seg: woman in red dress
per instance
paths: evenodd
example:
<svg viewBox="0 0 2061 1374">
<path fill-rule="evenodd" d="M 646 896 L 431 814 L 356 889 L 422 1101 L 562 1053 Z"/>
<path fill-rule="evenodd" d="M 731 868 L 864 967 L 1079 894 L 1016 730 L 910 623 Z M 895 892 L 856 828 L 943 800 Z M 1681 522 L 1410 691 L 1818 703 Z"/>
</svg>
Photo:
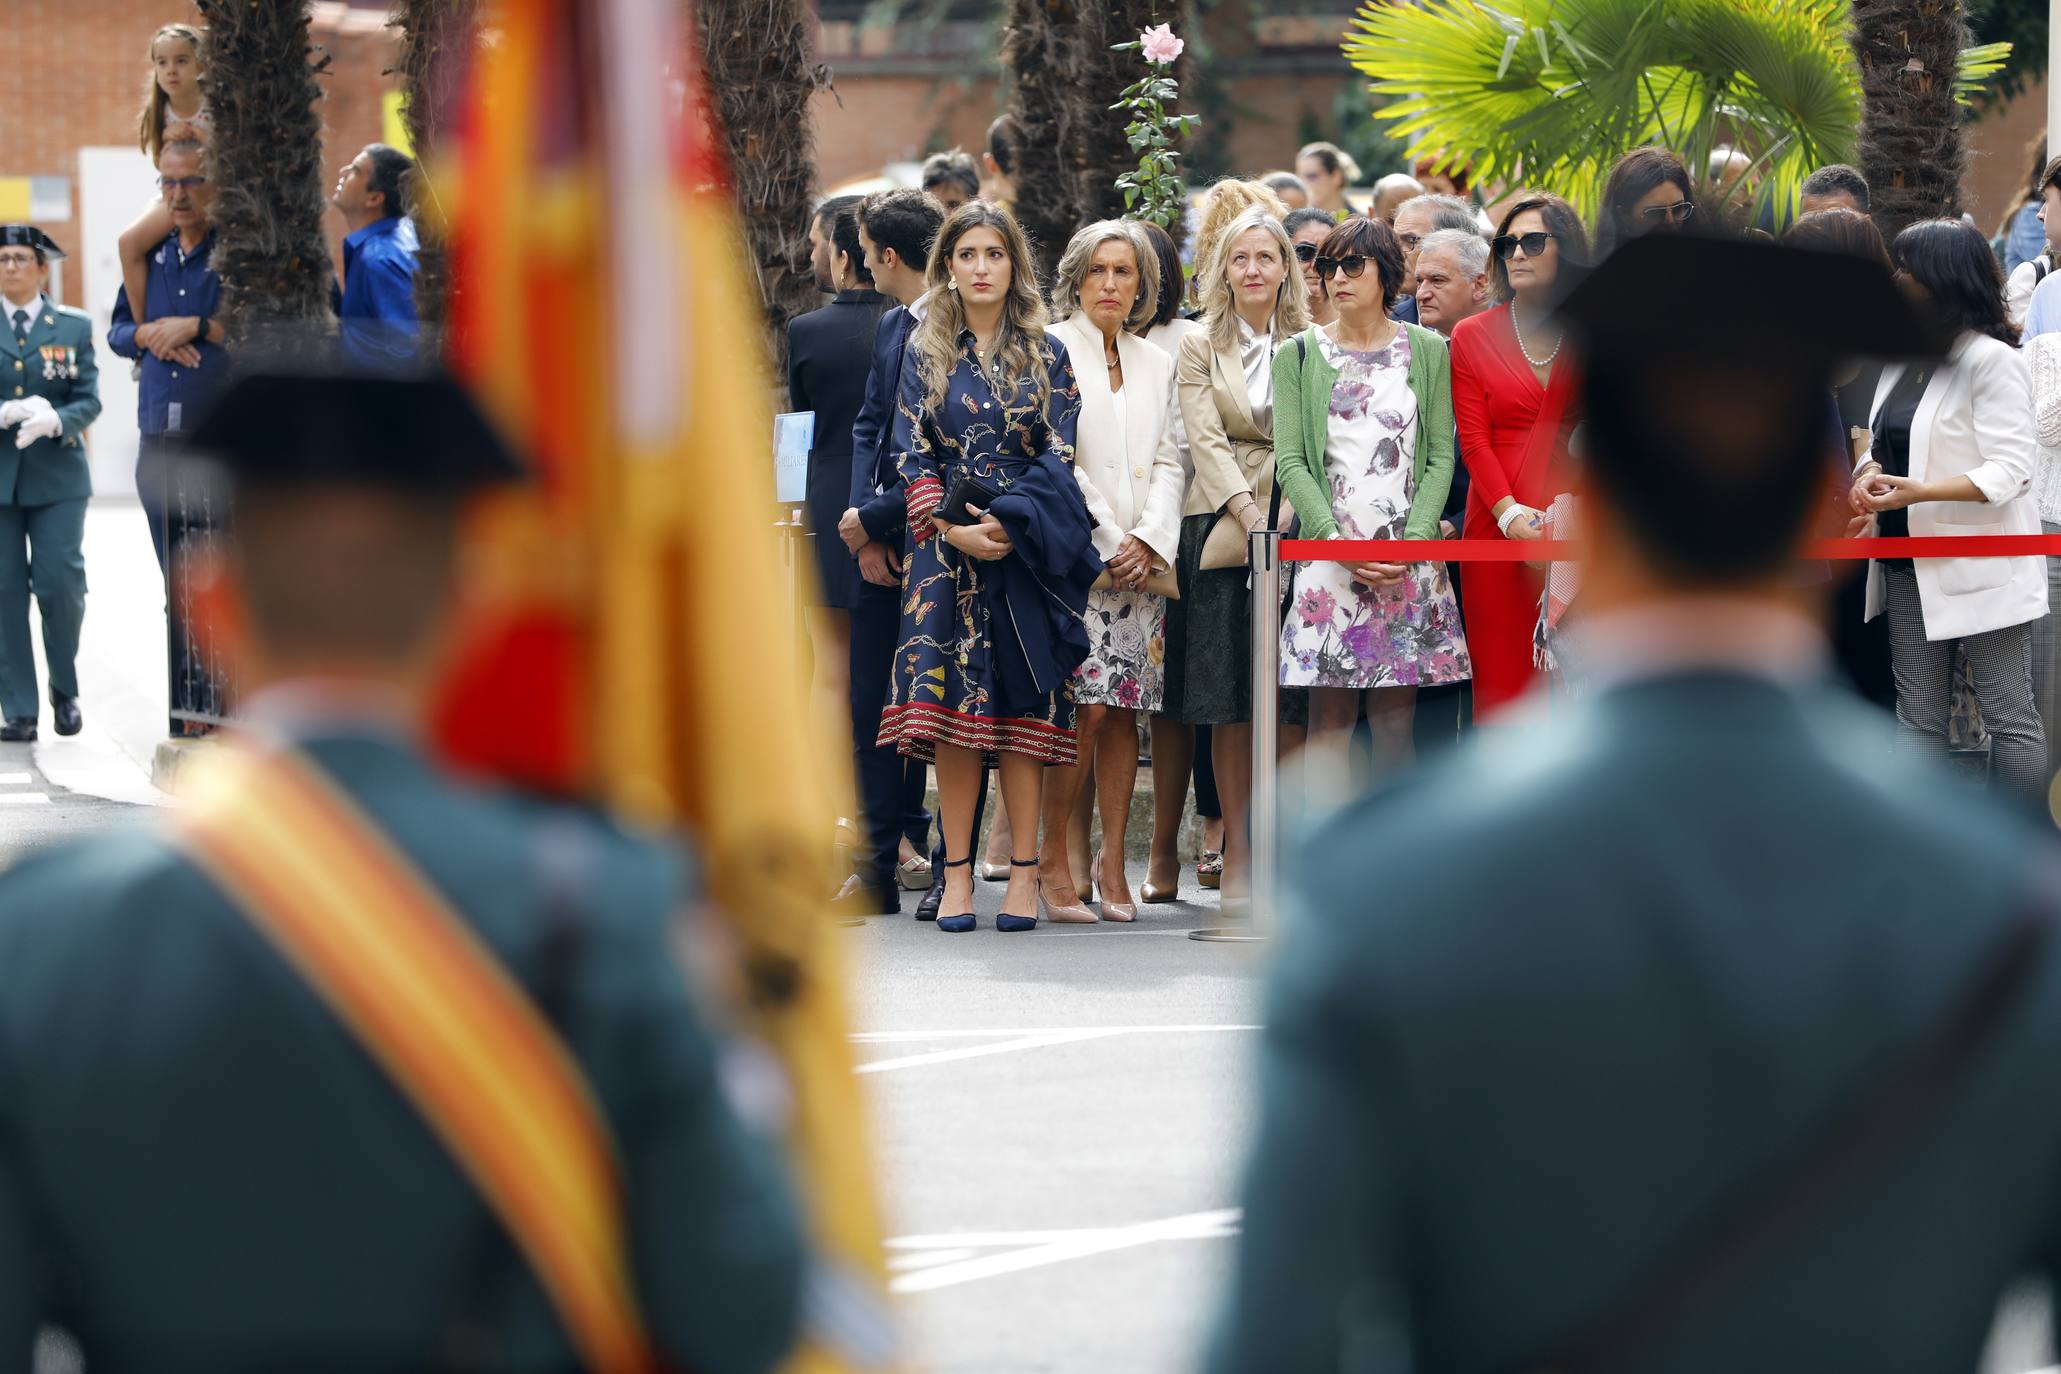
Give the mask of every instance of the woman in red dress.
<svg viewBox="0 0 2061 1374">
<path fill-rule="evenodd" d="M 1511 205 L 1494 240 L 1491 273 L 1500 306 L 1461 322 L 1451 337 L 1452 393 L 1461 451 L 1471 482 L 1464 518 L 1462 537 L 1538 540 L 1565 436 L 1576 419 L 1572 403 L 1577 389 L 1571 358 L 1561 358 L 1560 331 L 1549 315 L 1588 258 L 1588 242 L 1580 218 L 1566 200 L 1536 193 Z M 1485 717 L 1525 691 L 1535 676 L 1532 645 L 1540 611 L 1543 573 L 1523 563 L 1462 563 L 1463 612 L 1474 669 L 1474 709 Z"/>
</svg>

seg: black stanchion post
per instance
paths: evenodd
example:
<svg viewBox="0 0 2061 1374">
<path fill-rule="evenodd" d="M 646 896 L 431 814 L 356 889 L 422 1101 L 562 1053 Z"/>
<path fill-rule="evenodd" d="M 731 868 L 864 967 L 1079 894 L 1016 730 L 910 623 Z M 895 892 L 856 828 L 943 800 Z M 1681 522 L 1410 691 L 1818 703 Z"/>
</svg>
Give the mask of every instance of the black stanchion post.
<svg viewBox="0 0 2061 1374">
<path fill-rule="evenodd" d="M 1253 606 L 1251 619 L 1252 701 L 1252 793 L 1250 801 L 1251 857 L 1251 921 L 1247 927 L 1191 930 L 1188 938 L 1208 942 L 1249 943 L 1267 940 L 1268 912 L 1275 895 L 1278 869 L 1279 806 L 1278 742 L 1279 732 L 1280 558 L 1281 532 L 1263 528 L 1249 534 L 1249 563 Z"/>
</svg>

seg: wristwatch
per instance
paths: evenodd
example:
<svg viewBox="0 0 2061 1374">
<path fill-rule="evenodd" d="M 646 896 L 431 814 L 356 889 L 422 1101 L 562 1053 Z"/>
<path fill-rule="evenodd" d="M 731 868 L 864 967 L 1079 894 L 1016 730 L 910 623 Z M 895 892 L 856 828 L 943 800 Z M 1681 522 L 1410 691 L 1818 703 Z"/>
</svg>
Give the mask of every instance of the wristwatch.
<svg viewBox="0 0 2061 1374">
<path fill-rule="evenodd" d="M 196 338 L 196 342 L 208 342 L 212 326 L 211 317 L 200 317 Z"/>
</svg>

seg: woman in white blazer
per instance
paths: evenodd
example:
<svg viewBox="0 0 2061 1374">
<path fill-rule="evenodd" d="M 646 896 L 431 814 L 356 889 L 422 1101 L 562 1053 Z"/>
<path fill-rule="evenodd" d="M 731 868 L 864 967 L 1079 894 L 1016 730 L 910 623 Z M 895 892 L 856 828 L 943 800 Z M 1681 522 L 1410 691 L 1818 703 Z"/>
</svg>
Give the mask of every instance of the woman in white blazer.
<svg viewBox="0 0 2061 1374">
<path fill-rule="evenodd" d="M 1159 260 L 1135 222 L 1107 220 L 1084 227 L 1072 238 L 1058 266 L 1052 298 L 1058 321 L 1047 328 L 1079 362 L 1074 374 L 1081 393 L 1074 468 L 1095 525 L 1093 540 L 1106 566 L 1106 582 L 1090 593 L 1085 620 L 1092 648 L 1073 680 L 1080 759 L 1092 758 L 1106 847 L 1094 879 L 1102 893 L 1102 920 L 1135 920 L 1135 908 L 1124 871 L 1123 844 L 1136 772 L 1138 712 L 1158 711 L 1164 695 L 1166 596 L 1177 548 L 1185 482 L 1174 426 L 1173 361 L 1164 351 L 1129 331 L 1152 316 L 1157 298 Z M 1047 773 L 1041 864 L 1048 918 L 1057 921 L 1094 919 L 1079 902 L 1065 830 L 1082 777 L 1080 764 Z"/>
<path fill-rule="evenodd" d="M 1937 364 L 1889 367 L 1879 381 L 1871 414 L 1871 444 L 1858 463 L 1850 503 L 1886 536 L 2038 535 L 2041 528 L 2033 486 L 2037 463 L 2029 377 L 2006 313 L 1998 267 L 1979 233 L 1958 219 L 1916 223 L 1899 234 L 1892 249 L 1901 282 L 1956 338 L 1947 358 Z M 2044 560 L 2032 557 L 1877 560 L 1870 565 L 1866 617 L 1888 611 L 1900 738 L 1908 745 L 1945 753 L 1953 650 L 1958 642 L 1966 656 L 1991 748 L 1992 773 L 1999 786 L 2043 796 L 2047 780 L 2045 739 L 2034 701 L 2031 664 L 2033 628 L 2049 609 Z"/>
</svg>

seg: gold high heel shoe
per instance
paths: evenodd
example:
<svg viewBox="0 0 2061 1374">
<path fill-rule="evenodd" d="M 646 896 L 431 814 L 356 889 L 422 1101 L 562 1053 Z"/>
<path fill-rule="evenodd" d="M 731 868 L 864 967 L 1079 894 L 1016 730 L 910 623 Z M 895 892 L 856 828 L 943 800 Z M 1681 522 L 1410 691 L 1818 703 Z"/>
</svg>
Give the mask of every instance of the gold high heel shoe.
<svg viewBox="0 0 2061 1374">
<path fill-rule="evenodd" d="M 1099 904 L 1101 913 L 1100 919 L 1107 922 L 1126 923 L 1134 922 L 1137 918 L 1136 904 L 1111 901 L 1105 895 Z M 1098 877 L 1101 876 L 1105 855 L 1097 854 L 1094 869 Z M 1106 883 L 1103 888 L 1106 895 Z"/>
<path fill-rule="evenodd" d="M 1141 886 L 1140 895 L 1142 902 L 1148 904 L 1167 904 L 1179 902 L 1179 869 L 1177 865 L 1175 882 L 1166 888 L 1155 885 L 1148 877 Z"/>
</svg>

